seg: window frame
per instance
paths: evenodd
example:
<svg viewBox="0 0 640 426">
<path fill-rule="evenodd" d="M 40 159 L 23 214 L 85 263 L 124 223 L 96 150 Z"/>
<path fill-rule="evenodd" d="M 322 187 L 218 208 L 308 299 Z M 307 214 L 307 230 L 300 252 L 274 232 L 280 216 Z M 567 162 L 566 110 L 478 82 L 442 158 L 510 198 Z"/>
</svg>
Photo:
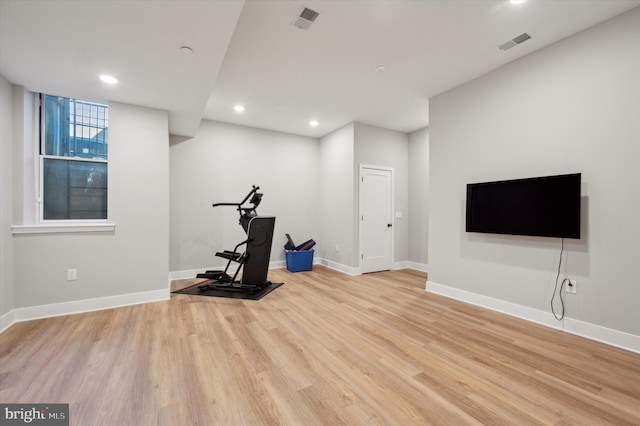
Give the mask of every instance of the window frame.
<svg viewBox="0 0 640 426">
<path fill-rule="evenodd" d="M 99 163 L 107 165 L 107 171 L 109 170 L 108 163 L 108 138 L 107 141 L 107 159 L 91 158 L 80 157 L 76 155 L 72 156 L 62 156 L 45 154 L 46 150 L 45 144 L 46 122 L 44 103 L 45 96 L 52 96 L 61 97 L 75 101 L 109 107 L 108 104 L 102 104 L 95 102 L 87 101 L 75 98 L 47 94 L 42 92 L 37 94 L 38 118 L 38 122 L 39 130 L 36 142 L 38 159 L 38 186 L 37 201 L 38 223 L 42 225 L 49 225 L 55 227 L 59 225 L 63 227 L 67 226 L 75 228 L 77 224 L 82 231 L 83 225 L 100 224 L 105 224 L 109 223 L 109 181 L 107 173 L 107 185 L 106 189 L 107 203 L 106 218 L 102 219 L 44 219 L 44 163 L 46 159 L 69 161 L 84 163 Z"/>
</svg>

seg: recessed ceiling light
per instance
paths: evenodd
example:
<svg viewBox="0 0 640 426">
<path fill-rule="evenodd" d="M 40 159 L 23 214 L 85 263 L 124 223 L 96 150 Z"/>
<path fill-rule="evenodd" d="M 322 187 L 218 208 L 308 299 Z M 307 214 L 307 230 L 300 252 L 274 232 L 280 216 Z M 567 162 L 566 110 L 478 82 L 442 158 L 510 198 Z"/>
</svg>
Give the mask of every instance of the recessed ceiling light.
<svg viewBox="0 0 640 426">
<path fill-rule="evenodd" d="M 510 0 L 510 3 L 515 5 L 518 4 L 524 3 L 527 0 Z"/>
<path fill-rule="evenodd" d="M 104 74 L 99 76 L 100 80 L 104 82 L 105 83 L 113 85 L 118 83 L 118 81 L 115 77 L 108 75 Z"/>
<path fill-rule="evenodd" d="M 234 109 L 237 113 L 241 113 L 244 112 L 245 109 L 244 106 L 238 104 L 233 107 Z"/>
<path fill-rule="evenodd" d="M 319 124 L 319 122 L 315 120 L 311 120 L 313 121 L 310 121 L 309 125 L 313 127 L 317 127 Z"/>
</svg>

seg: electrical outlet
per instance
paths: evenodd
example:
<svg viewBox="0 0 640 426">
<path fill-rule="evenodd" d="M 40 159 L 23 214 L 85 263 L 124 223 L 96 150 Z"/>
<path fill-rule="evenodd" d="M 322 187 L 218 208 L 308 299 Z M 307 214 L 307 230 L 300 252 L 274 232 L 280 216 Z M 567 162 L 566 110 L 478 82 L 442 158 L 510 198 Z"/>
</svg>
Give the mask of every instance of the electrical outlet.
<svg viewBox="0 0 640 426">
<path fill-rule="evenodd" d="M 76 281 L 77 279 L 77 269 L 68 269 L 67 272 L 67 281 Z"/>
<path fill-rule="evenodd" d="M 336 244 L 335 249 L 336 252 L 339 252 L 340 250 L 339 246 L 340 245 Z"/>
<path fill-rule="evenodd" d="M 577 281 L 575 280 L 569 280 L 569 281 L 566 285 L 565 290 L 567 293 L 576 294 L 577 292 Z"/>
</svg>

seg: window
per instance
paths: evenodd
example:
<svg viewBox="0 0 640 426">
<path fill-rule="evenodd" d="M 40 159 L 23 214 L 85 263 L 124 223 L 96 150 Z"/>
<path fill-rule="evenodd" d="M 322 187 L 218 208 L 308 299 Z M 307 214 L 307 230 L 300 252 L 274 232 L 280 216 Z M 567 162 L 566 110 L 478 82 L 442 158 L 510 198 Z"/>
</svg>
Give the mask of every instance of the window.
<svg viewBox="0 0 640 426">
<path fill-rule="evenodd" d="M 41 94 L 41 110 L 40 166 L 42 203 L 41 217 L 44 221 L 55 220 L 107 220 L 108 136 L 108 106 L 84 101 Z"/>
</svg>

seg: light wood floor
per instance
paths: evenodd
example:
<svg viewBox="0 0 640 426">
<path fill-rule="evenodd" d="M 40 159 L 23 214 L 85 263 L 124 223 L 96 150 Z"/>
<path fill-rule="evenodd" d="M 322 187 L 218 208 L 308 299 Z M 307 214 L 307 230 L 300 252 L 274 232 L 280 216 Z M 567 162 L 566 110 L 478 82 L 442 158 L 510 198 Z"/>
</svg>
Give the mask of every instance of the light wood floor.
<svg viewBox="0 0 640 426">
<path fill-rule="evenodd" d="M 0 336 L 0 402 L 70 402 L 71 425 L 349 425 L 576 424 L 640 425 L 640 355 L 621 350 L 424 292 L 425 274 L 409 270 L 350 277 L 316 265 L 313 272 L 291 274 L 285 270 L 270 271 L 270 280 L 286 283 L 259 302 L 174 294 L 168 301 L 15 324 Z M 173 284 L 183 287 L 191 282 L 184 281 Z"/>
</svg>

